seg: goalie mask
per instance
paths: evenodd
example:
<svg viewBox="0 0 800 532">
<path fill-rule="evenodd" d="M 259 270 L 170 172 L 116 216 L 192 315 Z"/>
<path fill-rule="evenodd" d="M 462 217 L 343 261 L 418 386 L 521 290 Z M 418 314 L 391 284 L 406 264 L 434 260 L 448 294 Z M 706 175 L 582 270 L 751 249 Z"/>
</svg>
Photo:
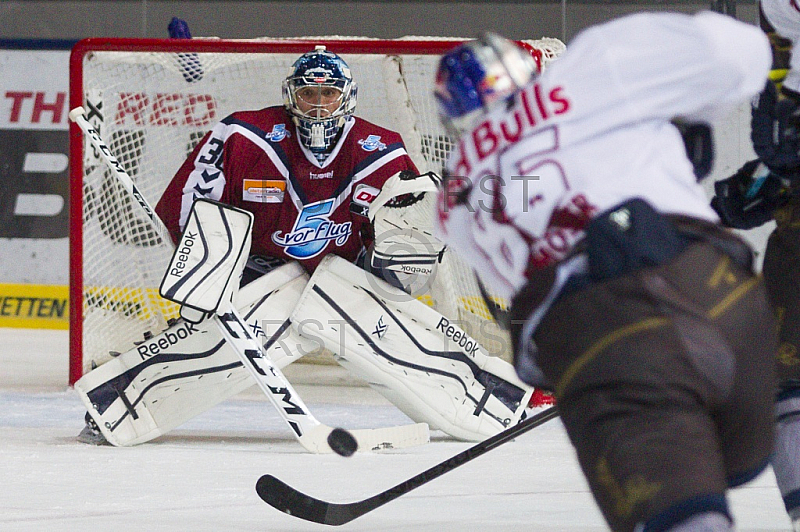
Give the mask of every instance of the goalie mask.
<svg viewBox="0 0 800 532">
<path fill-rule="evenodd" d="M 476 118 L 512 96 L 522 87 L 532 80 L 539 71 L 539 62 L 534 56 L 537 52 L 493 33 L 486 33 L 479 39 L 462 44 L 443 56 L 439 64 L 436 78 L 435 93 L 439 106 L 440 120 L 454 134 L 459 135 L 469 129 Z"/>
<path fill-rule="evenodd" d="M 326 51 L 324 46 L 317 46 L 315 50 L 305 54 L 295 61 L 282 85 L 285 109 L 290 113 L 296 126 L 301 143 L 317 155 L 330 152 L 333 147 L 346 120 L 353 114 L 356 104 L 357 87 L 353 81 L 348 65 L 336 54 Z"/>
</svg>

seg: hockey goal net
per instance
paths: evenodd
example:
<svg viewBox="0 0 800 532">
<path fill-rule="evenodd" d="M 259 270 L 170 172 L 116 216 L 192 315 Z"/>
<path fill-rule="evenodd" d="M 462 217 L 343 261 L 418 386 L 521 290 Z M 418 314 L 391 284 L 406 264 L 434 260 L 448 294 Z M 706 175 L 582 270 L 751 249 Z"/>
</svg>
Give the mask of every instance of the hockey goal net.
<svg viewBox="0 0 800 532">
<path fill-rule="evenodd" d="M 282 104 L 280 85 L 296 58 L 321 43 L 347 60 L 360 91 L 355 115 L 401 133 L 412 159 L 422 171 L 440 171 L 452 145 L 438 121 L 432 88 L 438 57 L 456 44 L 458 40 L 421 38 L 380 40 L 335 37 L 298 39 L 229 41 L 217 39 L 169 40 L 145 39 L 85 39 L 72 50 L 70 69 L 70 107 L 83 106 L 90 122 L 99 132 L 151 205 L 155 205 L 171 177 L 203 134 L 231 112 Z M 159 333 L 177 313 L 177 307 L 158 296 L 158 286 L 172 251 L 161 242 L 140 209 L 117 183 L 75 125 L 71 126 L 70 383 L 117 352 L 129 351 L 147 333 Z M 464 326 L 491 354 L 508 355 L 508 341 L 494 324 L 470 272 L 458 258 L 447 252 L 425 302 Z M 544 66 L 565 48 L 556 38 L 528 41 L 540 54 Z"/>
</svg>

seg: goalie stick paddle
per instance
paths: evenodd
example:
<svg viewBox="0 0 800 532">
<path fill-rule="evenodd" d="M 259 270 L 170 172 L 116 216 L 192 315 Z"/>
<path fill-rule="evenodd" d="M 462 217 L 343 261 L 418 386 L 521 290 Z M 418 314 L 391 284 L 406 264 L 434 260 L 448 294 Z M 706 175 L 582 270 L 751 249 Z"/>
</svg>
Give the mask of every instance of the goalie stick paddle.
<svg viewBox="0 0 800 532">
<path fill-rule="evenodd" d="M 314 453 L 328 453 L 332 451 L 327 439 L 334 429 L 319 422 L 308 409 L 280 370 L 275 366 L 249 331 L 246 324 L 233 306 L 228 303 L 218 310 L 215 322 L 220 332 L 240 358 L 242 363 L 291 429 L 294 436 L 303 447 Z M 70 110 L 69 118 L 80 127 L 116 179 L 137 202 L 166 244 L 175 247 L 164 223 L 135 185 L 131 177 L 106 144 L 100 134 L 86 118 L 82 106 Z M 429 427 L 424 422 L 401 426 L 347 431 L 356 441 L 357 448 L 373 450 L 400 448 L 424 444 L 429 441 Z"/>
<path fill-rule="evenodd" d="M 320 500 L 300 492 L 271 475 L 264 475 L 257 481 L 256 490 L 260 498 L 275 509 L 304 520 L 334 526 L 338 526 L 349 522 L 474 459 L 532 429 L 558 416 L 557 407 L 553 406 L 473 446 L 385 491 L 363 500 L 350 503 L 333 503 Z"/>
</svg>

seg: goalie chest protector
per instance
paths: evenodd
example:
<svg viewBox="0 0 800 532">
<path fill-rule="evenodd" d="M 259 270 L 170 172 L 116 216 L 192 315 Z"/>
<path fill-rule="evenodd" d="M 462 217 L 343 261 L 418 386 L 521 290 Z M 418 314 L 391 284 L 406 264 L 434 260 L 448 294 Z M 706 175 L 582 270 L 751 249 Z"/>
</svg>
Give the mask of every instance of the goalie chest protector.
<svg viewBox="0 0 800 532">
<path fill-rule="evenodd" d="M 197 146 L 169 185 L 156 209 L 174 236 L 178 234 L 197 191 L 212 199 L 244 209 L 254 214 L 252 253 L 300 261 L 308 271 L 313 271 L 326 254 L 334 253 L 350 261 L 355 260 L 362 247 L 369 246 L 367 208 L 387 179 L 403 169 L 416 171 L 399 134 L 357 118 L 350 119 L 343 128 L 342 139 L 321 167 L 311 154 L 299 145 L 295 127 L 282 107 L 272 107 L 260 110 L 234 113 L 216 125 Z"/>
</svg>

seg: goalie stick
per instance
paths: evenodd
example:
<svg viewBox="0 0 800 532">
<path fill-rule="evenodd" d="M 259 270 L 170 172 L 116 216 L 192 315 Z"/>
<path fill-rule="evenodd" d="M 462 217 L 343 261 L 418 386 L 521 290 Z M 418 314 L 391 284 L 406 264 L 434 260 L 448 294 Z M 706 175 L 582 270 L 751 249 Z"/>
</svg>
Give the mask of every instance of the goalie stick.
<svg viewBox="0 0 800 532">
<path fill-rule="evenodd" d="M 558 416 L 557 407 L 553 406 L 473 446 L 385 491 L 363 500 L 350 503 L 333 503 L 320 500 L 300 492 L 271 475 L 264 475 L 257 481 L 256 490 L 261 499 L 274 508 L 288 514 L 301 519 L 327 525 L 338 526 L 349 522 L 474 459 L 532 429 Z"/>
<path fill-rule="evenodd" d="M 239 356 L 243 364 L 292 430 L 292 433 L 305 449 L 314 453 L 327 453 L 333 451 L 327 442 L 328 435 L 335 429 L 321 423 L 313 416 L 285 377 L 264 352 L 260 343 L 250 332 L 245 322 L 231 303 L 223 303 L 217 311 L 216 323 L 221 333 Z M 99 133 L 84 116 L 84 109 L 79 106 L 70 111 L 69 118 L 79 126 L 116 178 L 141 207 L 166 244 L 175 247 L 163 222 L 137 188 L 129 175 L 105 143 Z M 429 428 L 424 422 L 404 426 L 353 430 L 349 431 L 355 438 L 360 449 L 375 450 L 399 448 L 423 444 L 429 442 Z"/>
</svg>

